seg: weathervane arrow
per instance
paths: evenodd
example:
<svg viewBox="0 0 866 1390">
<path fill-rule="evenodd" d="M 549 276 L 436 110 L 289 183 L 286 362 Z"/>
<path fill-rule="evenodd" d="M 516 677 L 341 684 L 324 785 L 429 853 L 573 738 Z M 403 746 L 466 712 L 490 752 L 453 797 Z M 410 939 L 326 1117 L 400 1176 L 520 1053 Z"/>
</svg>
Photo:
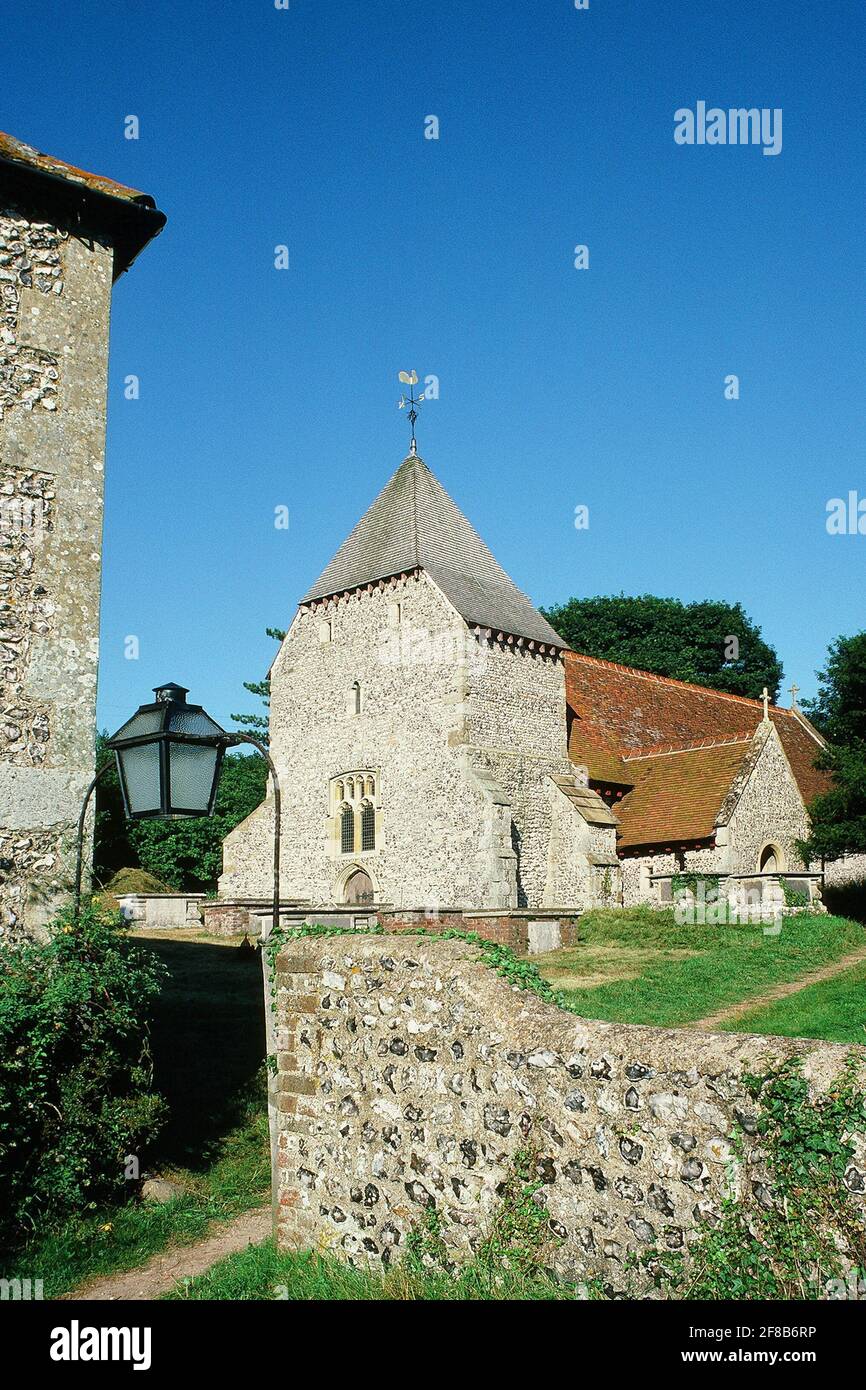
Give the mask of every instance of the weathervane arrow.
<svg viewBox="0 0 866 1390">
<path fill-rule="evenodd" d="M 409 387 L 409 396 L 402 394 L 397 407 L 402 410 L 409 405 L 408 416 L 411 430 L 410 453 L 415 456 L 417 449 L 415 434 L 415 424 L 418 417 L 416 408 L 425 398 L 425 393 L 421 392 L 418 397 L 414 397 L 414 386 L 420 381 L 417 373 L 414 369 L 410 372 L 402 371 L 398 372 L 398 378 L 400 382 Z"/>
</svg>

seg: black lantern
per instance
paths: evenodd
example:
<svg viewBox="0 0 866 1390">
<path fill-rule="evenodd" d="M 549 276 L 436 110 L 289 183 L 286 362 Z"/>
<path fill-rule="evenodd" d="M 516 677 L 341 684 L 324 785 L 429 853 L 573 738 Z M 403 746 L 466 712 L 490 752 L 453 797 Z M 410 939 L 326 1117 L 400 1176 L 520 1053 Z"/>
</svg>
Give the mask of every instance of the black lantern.
<svg viewBox="0 0 866 1390">
<path fill-rule="evenodd" d="M 186 703 L 187 689 L 173 683 L 154 688 L 155 702 L 142 706 L 107 742 L 115 754 L 126 814 L 130 819 L 201 817 L 213 814 L 221 767 L 226 746 L 234 740 L 199 706 Z"/>
</svg>

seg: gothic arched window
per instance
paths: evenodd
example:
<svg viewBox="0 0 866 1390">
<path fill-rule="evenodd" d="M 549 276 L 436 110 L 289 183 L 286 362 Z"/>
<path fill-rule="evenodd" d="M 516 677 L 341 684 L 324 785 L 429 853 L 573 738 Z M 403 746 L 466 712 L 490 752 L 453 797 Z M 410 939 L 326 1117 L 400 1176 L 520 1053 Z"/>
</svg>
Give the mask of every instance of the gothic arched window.
<svg viewBox="0 0 866 1390">
<path fill-rule="evenodd" d="M 340 809 L 340 836 L 341 854 L 354 854 L 355 846 L 355 828 L 354 813 L 351 805 L 345 804 Z"/>
<path fill-rule="evenodd" d="M 359 682 L 355 681 L 352 686 L 352 706 L 353 712 L 357 715 L 361 713 L 362 706 L 361 687 Z"/>
<path fill-rule="evenodd" d="M 375 850 L 375 809 L 369 801 L 363 801 L 361 808 L 361 851 Z"/>
</svg>

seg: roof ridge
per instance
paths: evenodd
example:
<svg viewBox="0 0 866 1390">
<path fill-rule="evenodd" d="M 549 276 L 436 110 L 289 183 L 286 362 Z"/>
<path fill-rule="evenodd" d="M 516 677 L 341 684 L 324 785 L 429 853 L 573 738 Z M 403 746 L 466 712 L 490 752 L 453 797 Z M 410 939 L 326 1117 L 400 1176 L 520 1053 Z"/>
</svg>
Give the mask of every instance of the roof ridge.
<svg viewBox="0 0 866 1390">
<path fill-rule="evenodd" d="M 739 734 L 726 738 L 713 739 L 709 737 L 681 744 L 651 745 L 621 754 L 623 762 L 627 762 L 661 756 L 751 743 L 754 734 Z"/>
<path fill-rule="evenodd" d="M 412 470 L 413 523 L 416 567 L 421 565 L 421 550 L 418 515 L 418 501 L 419 469 L 417 465 L 426 470 L 427 466 L 419 455 L 415 455 Z"/>
<path fill-rule="evenodd" d="M 579 660 L 665 684 L 669 684 L 710 694 L 725 699 L 757 707 L 762 707 L 762 700 L 737 694 L 692 682 L 686 681 L 637 668 L 567 649 L 567 659 L 572 660 Z M 770 703 L 769 709 L 780 714 L 792 717 L 794 710 Z"/>
</svg>

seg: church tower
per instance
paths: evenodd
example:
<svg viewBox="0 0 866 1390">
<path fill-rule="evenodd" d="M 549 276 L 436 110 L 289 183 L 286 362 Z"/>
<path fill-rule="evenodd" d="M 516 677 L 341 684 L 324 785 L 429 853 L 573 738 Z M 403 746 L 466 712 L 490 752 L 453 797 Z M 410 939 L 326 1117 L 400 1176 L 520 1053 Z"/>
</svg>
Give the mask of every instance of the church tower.
<svg viewBox="0 0 866 1390">
<path fill-rule="evenodd" d="M 614 819 L 593 792 L 581 786 L 567 755 L 563 641 L 501 567 L 420 456 L 409 454 L 304 597 L 271 671 L 270 746 L 283 785 L 283 894 L 321 906 L 343 902 L 375 902 L 409 910 L 571 907 L 590 901 L 594 851 L 604 845 L 613 860 Z M 268 800 L 225 840 L 221 897 L 267 894 L 273 809 Z"/>
</svg>

